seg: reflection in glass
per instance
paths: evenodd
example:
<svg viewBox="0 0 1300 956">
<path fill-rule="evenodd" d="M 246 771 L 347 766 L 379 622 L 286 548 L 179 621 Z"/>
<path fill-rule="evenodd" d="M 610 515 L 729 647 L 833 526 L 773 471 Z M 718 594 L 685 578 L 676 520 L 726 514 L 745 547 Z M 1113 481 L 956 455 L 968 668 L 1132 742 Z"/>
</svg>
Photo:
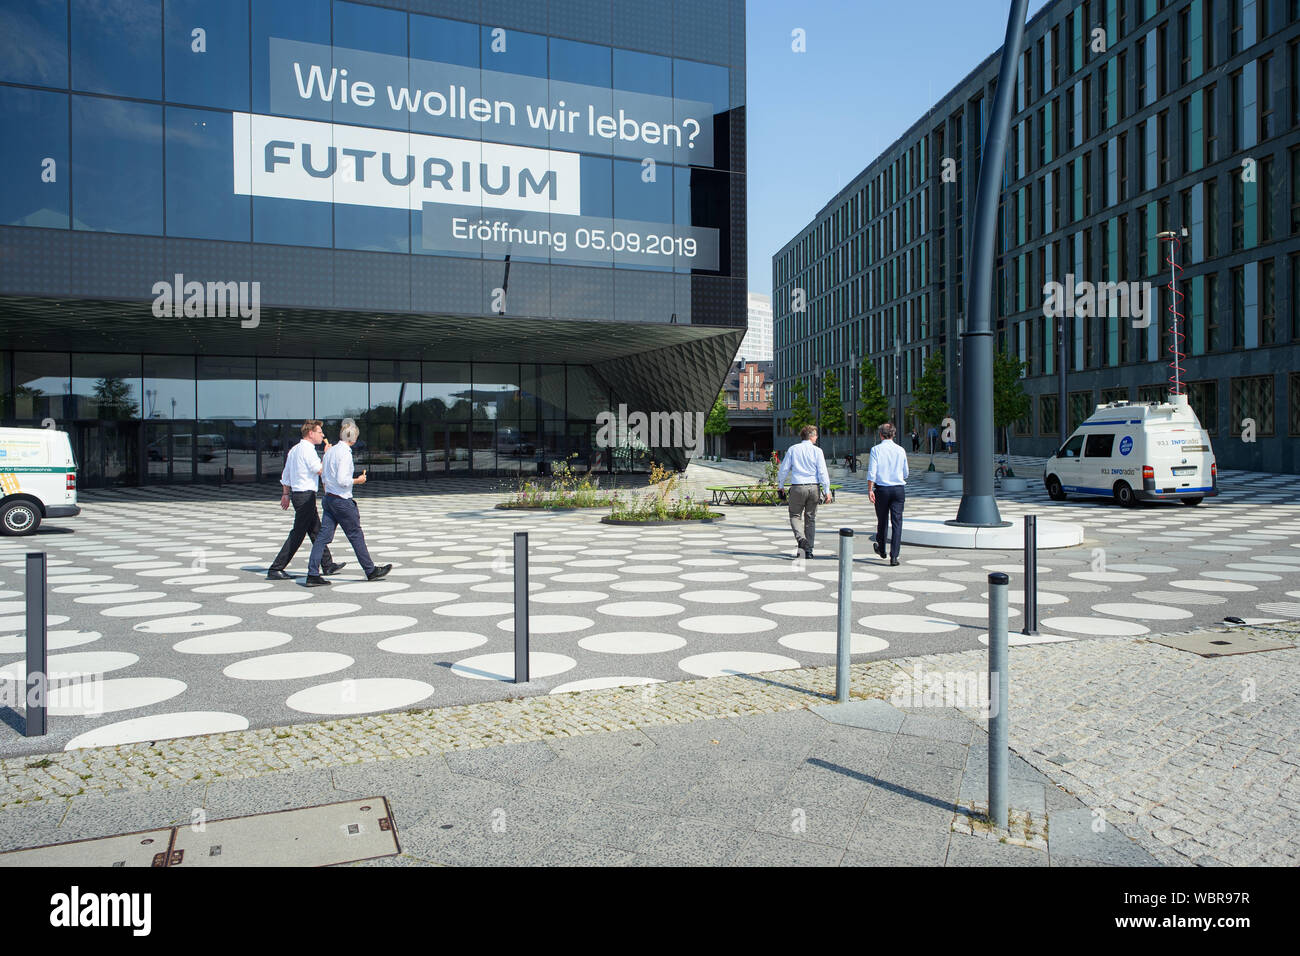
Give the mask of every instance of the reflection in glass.
<svg viewBox="0 0 1300 956">
<path fill-rule="evenodd" d="M 370 434 L 371 453 L 369 462 L 372 472 L 406 477 L 421 472 L 420 449 L 420 426 L 415 417 L 421 393 L 421 367 L 419 361 L 371 361 L 370 366 L 370 407 L 361 426 Z"/>
<path fill-rule="evenodd" d="M 673 219 L 673 178 L 664 170 L 648 183 L 643 177 L 640 161 L 615 159 L 613 163 L 614 215 L 616 219 L 671 223 Z"/>
<path fill-rule="evenodd" d="M 521 421 L 525 427 L 534 421 L 555 418 L 563 418 L 565 414 L 565 370 L 563 365 L 537 364 L 521 364 Z"/>
<path fill-rule="evenodd" d="M 146 355 L 143 360 L 144 383 L 142 416 L 147 419 L 191 419 L 195 417 L 195 358 L 191 356 L 160 356 Z"/>
<path fill-rule="evenodd" d="M 460 65 L 476 69 L 480 67 L 479 36 L 479 27 L 474 24 L 414 14 L 410 16 L 410 55 L 414 58 Z"/>
<path fill-rule="evenodd" d="M 253 358 L 199 356 L 197 362 L 197 392 L 198 416 L 210 419 L 255 419 L 256 384 Z"/>
<path fill-rule="evenodd" d="M 331 10 L 329 0 L 294 0 L 288 3 L 281 0 L 252 0 L 251 12 L 252 28 L 252 44 L 253 112 L 270 113 L 270 37 L 277 37 L 326 45 L 331 44 Z"/>
<path fill-rule="evenodd" d="M 481 43 L 481 69 L 545 78 L 547 74 L 547 37 L 515 30 L 508 30 L 485 25 L 480 27 Z"/>
<path fill-rule="evenodd" d="M 247 242 L 250 238 L 251 207 L 249 197 L 213 187 L 215 183 L 228 183 L 233 180 L 232 119 L 229 113 L 168 107 L 166 115 L 166 166 L 167 234 L 174 236 Z"/>
<path fill-rule="evenodd" d="M 67 0 L 10 0 L 0 5 L 0 81 L 66 88 L 68 81 L 67 46 Z"/>
<path fill-rule="evenodd" d="M 550 37 L 550 80 L 578 83 L 599 87 L 611 87 L 611 49 L 607 47 Z"/>
<path fill-rule="evenodd" d="M 73 417 L 79 419 L 120 420 L 141 418 L 141 361 L 138 355 L 72 354 L 72 387 Z"/>
<path fill-rule="evenodd" d="M 321 420 L 350 418 L 359 421 L 369 407 L 369 398 L 367 376 L 367 364 L 365 360 L 320 359 L 316 360 L 315 417 Z M 334 432 L 327 431 L 327 437 L 334 441 L 338 432 L 336 427 Z"/>
<path fill-rule="evenodd" d="M 165 96 L 169 102 L 243 111 L 249 110 L 249 0 L 164 0 L 165 52 Z M 201 36 L 195 36 L 195 30 L 203 30 Z"/>
<path fill-rule="evenodd" d="M 68 103 L 66 94 L 0 86 L 0 130 L 22 131 L 22 135 L 6 135 L 0 138 L 0 182 L 6 187 L 0 190 L 0 224 L 66 229 L 69 224 L 68 147 Z M 56 177 L 52 183 L 45 180 L 47 168 Z M 4 28 L 0 13 L 0 31 Z"/>
<path fill-rule="evenodd" d="M 613 49 L 613 87 L 617 89 L 662 96 L 672 96 L 672 61 L 666 57 L 620 49 Z"/>
<path fill-rule="evenodd" d="M 423 369 L 422 417 L 429 421 L 439 422 L 448 421 L 466 421 L 470 418 L 471 404 L 470 369 L 468 364 L 424 362 Z"/>
<path fill-rule="evenodd" d="M 96 97 L 74 96 L 72 100 L 71 146 L 72 150 L 72 178 L 76 185 L 72 217 L 74 228 L 93 231 L 161 235 L 163 230 L 162 112 L 159 106 Z"/>
<path fill-rule="evenodd" d="M 497 419 L 512 424 L 517 423 L 520 411 L 519 368 L 516 364 L 499 364 L 475 363 L 473 370 L 474 377 L 473 390 L 473 416 L 476 421 Z"/>
<path fill-rule="evenodd" d="M 99 0 L 71 0 L 71 79 L 73 88 L 89 92 L 113 94 L 144 99 L 160 100 L 162 88 L 162 16 L 160 0 L 120 0 L 110 3 Z"/>
<path fill-rule="evenodd" d="M 65 411 L 70 388 L 69 356 L 65 353 L 37 353 L 15 352 L 14 357 L 14 376 L 15 418 L 22 420 L 53 418 L 60 420 L 71 417 L 70 410 Z"/>
<path fill-rule="evenodd" d="M 315 417 L 314 410 L 313 369 L 312 359 L 275 358 L 258 359 L 257 372 L 257 416 L 260 420 L 279 419 L 301 422 Z"/>
</svg>

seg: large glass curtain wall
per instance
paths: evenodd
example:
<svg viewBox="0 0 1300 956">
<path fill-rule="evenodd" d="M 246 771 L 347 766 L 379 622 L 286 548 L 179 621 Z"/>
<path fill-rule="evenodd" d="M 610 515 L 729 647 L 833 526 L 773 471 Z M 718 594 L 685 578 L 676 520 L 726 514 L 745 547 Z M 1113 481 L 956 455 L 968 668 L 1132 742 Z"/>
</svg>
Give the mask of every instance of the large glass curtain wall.
<svg viewBox="0 0 1300 956">
<path fill-rule="evenodd" d="M 0 419 L 6 426 L 35 427 L 51 423 L 72 433 L 85 486 L 170 482 L 278 480 L 286 453 L 299 439 L 302 420 L 321 419 L 332 442 L 344 418 L 354 419 L 362 432 L 353 452 L 358 465 L 376 479 L 478 474 L 533 475 L 554 460 L 571 460 L 578 470 L 605 470 L 609 461 L 593 443 L 596 416 L 617 403 L 585 366 L 529 363 L 449 363 L 400 360 L 317 359 L 3 352 Z"/>
</svg>

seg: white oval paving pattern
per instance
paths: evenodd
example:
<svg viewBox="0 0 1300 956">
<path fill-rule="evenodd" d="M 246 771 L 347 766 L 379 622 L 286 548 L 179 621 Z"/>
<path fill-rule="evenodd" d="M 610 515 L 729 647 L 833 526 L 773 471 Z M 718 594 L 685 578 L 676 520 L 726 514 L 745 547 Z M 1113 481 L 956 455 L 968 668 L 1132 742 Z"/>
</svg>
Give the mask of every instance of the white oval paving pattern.
<svg viewBox="0 0 1300 956">
<path fill-rule="evenodd" d="M 1136 636 L 1149 633 L 1149 629 L 1142 625 L 1130 622 L 1103 618 L 1073 617 L 1060 617 L 1058 618 L 1045 618 L 1041 621 L 1042 625 L 1070 633 L 1098 636 Z"/>
<path fill-rule="evenodd" d="M 95 715 L 154 705 L 183 693 L 188 688 L 185 683 L 176 679 L 154 677 L 150 678 L 118 678 L 101 681 L 71 683 L 51 690 L 48 712 L 51 716 Z"/>
<path fill-rule="evenodd" d="M 353 617 L 347 617 L 322 621 L 316 625 L 317 629 L 331 633 L 350 634 L 364 634 L 398 630 L 410 627 L 418 623 L 416 618 L 400 615 L 364 615 Z"/>
<path fill-rule="evenodd" d="M 764 632 L 777 627 L 777 623 L 765 618 L 737 615 L 709 615 L 681 619 L 677 623 L 680 628 L 701 633 L 728 634 L 740 634 Z"/>
<path fill-rule="evenodd" d="M 577 642 L 583 649 L 599 653 L 640 655 L 661 653 L 678 649 L 686 645 L 687 641 L 683 638 L 676 635 L 654 632 L 630 632 L 606 633 L 584 637 Z"/>
<path fill-rule="evenodd" d="M 291 635 L 282 632 L 268 631 L 226 631 L 182 640 L 173 645 L 173 650 L 185 654 L 207 655 L 245 653 L 267 649 L 285 644 L 292 640 Z"/>
<path fill-rule="evenodd" d="M 116 746 L 141 742 L 246 730 L 250 722 L 245 718 L 233 713 L 203 711 L 147 715 L 102 726 L 72 738 L 64 747 L 65 751 L 94 747 Z"/>
<path fill-rule="evenodd" d="M 89 651 L 64 654 L 56 654 L 47 656 L 46 669 L 52 685 L 65 681 L 118 670 L 135 664 L 139 659 L 136 654 L 114 651 Z M 26 659 L 0 667 L 0 680 L 23 682 L 26 677 Z"/>
<path fill-rule="evenodd" d="M 287 680 L 318 676 L 345 669 L 354 663 L 354 658 L 339 653 L 303 651 L 261 656 L 247 659 L 230 664 L 222 671 L 227 677 L 244 680 Z"/>
<path fill-rule="evenodd" d="M 787 635 L 780 638 L 777 643 L 793 650 L 814 653 L 835 655 L 838 651 L 838 634 L 833 631 L 811 631 Z M 850 646 L 850 654 L 859 654 L 874 653 L 885 650 L 889 647 L 889 642 L 877 636 L 856 633 L 851 635 Z"/>
<path fill-rule="evenodd" d="M 329 715 L 357 714 L 410 707 L 426 699 L 433 694 L 434 688 L 425 682 L 403 678 L 362 678 L 318 685 L 295 693 L 285 701 L 290 709 L 305 713 Z"/>
<path fill-rule="evenodd" d="M 228 627 L 242 622 L 242 618 L 228 615 L 210 615 L 188 616 L 156 619 L 135 625 L 134 630 L 145 633 L 171 634 L 194 633 Z"/>
<path fill-rule="evenodd" d="M 768 653 L 748 651 L 722 651 L 690 656 L 678 662 L 678 667 L 685 672 L 704 677 L 714 677 L 732 674 L 745 674 L 799 668 L 799 662 L 785 656 Z"/>
<path fill-rule="evenodd" d="M 860 626 L 887 633 L 921 634 L 949 632 L 960 629 L 959 623 L 936 616 L 905 615 L 896 614 L 892 615 L 877 615 L 859 618 L 858 622 Z"/>
<path fill-rule="evenodd" d="M 273 616 L 297 618 L 326 617 L 339 617 L 360 610 L 360 605 L 348 603 L 313 603 L 306 605 L 300 605 L 270 608 L 267 613 Z"/>
<path fill-rule="evenodd" d="M 488 638 L 477 633 L 456 631 L 442 632 L 414 632 L 386 638 L 378 642 L 377 647 L 391 653 L 416 655 L 448 653 L 470 649 L 486 643 Z"/>
<path fill-rule="evenodd" d="M 455 663 L 451 668 L 452 673 L 462 677 L 484 680 L 514 681 L 514 653 L 510 652 L 481 655 L 464 659 Z M 560 654 L 536 652 L 529 652 L 529 681 L 566 672 L 577 665 L 573 658 Z"/>
</svg>

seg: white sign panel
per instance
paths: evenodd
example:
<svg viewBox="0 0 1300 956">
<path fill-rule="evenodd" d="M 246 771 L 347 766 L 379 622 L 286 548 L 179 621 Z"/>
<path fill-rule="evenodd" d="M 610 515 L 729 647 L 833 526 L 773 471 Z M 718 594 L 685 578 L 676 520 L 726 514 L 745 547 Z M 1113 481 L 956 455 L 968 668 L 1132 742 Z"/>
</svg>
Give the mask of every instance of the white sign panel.
<svg viewBox="0 0 1300 956">
<path fill-rule="evenodd" d="M 234 112 L 233 119 L 234 193 L 242 195 L 401 209 L 422 209 L 424 202 L 575 215 L 580 213 L 580 159 L 576 153 L 281 117 Z"/>
</svg>

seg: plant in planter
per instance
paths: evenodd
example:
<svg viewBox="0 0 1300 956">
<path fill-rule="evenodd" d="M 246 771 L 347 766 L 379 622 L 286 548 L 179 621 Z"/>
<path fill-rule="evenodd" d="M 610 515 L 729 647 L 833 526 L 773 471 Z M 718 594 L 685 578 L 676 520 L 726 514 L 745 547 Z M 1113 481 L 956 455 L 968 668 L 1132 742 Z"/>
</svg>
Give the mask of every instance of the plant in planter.
<svg viewBox="0 0 1300 956">
<path fill-rule="evenodd" d="M 923 424 L 938 425 L 948 413 L 948 405 L 944 372 L 944 361 L 942 351 L 933 351 L 926 361 L 923 374 L 913 387 L 913 407 Z M 932 445 L 930 463 L 927 471 L 934 471 L 934 449 Z"/>
<path fill-rule="evenodd" d="M 530 480 L 523 481 L 517 489 L 513 498 L 496 506 L 500 509 L 528 509 L 533 508 L 565 510 L 569 509 L 599 507 L 612 504 L 616 497 L 613 493 L 599 491 L 599 477 L 580 475 L 574 471 L 570 462 L 578 456 L 575 452 L 567 461 L 552 461 L 552 476 L 548 487 L 543 488 L 540 483 Z"/>
<path fill-rule="evenodd" d="M 653 492 L 647 495 L 634 495 L 629 501 L 614 495 L 611 512 L 607 520 L 617 523 L 631 523 L 682 520 L 716 519 L 724 516 L 713 512 L 702 502 L 697 502 L 689 495 L 683 498 L 671 497 L 680 483 L 679 475 L 656 464 L 648 477 Z"/>
<path fill-rule="evenodd" d="M 1024 391 L 1022 383 L 1024 362 L 1003 351 L 994 356 L 993 373 L 994 404 L 993 411 L 994 427 L 1003 429 L 1006 452 L 1010 456 L 1009 439 L 1009 429 L 1011 425 L 1029 415 L 1031 408 L 1031 401 Z M 1009 464 L 1004 477 L 1015 477 Z"/>
</svg>

